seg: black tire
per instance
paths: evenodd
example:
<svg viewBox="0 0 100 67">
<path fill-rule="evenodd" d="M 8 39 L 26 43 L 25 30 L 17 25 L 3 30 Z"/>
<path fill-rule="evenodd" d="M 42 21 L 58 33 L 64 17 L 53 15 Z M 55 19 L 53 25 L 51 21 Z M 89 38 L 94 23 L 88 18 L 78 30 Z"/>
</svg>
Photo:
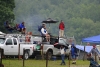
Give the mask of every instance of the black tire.
<svg viewBox="0 0 100 67">
<path fill-rule="evenodd" d="M 27 51 L 25 51 L 23 59 L 24 58 L 26 61 L 29 57 L 29 52 Z"/>
<path fill-rule="evenodd" d="M 36 56 L 37 55 L 32 55 L 28 58 L 34 59 Z"/>
</svg>

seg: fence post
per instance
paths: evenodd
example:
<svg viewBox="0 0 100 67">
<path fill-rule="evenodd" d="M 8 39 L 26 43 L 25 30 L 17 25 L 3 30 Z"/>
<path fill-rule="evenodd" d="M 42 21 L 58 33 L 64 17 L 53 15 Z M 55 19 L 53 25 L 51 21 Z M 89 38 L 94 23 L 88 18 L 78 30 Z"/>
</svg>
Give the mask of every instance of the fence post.
<svg viewBox="0 0 100 67">
<path fill-rule="evenodd" d="M 2 51 L 0 47 L 0 64 L 2 64 Z"/>
<path fill-rule="evenodd" d="M 42 60 L 44 59 L 43 50 L 44 45 L 43 42 L 43 38 L 42 36 L 42 41 L 41 48 L 42 46 L 41 50 Z"/>
<path fill-rule="evenodd" d="M 69 53 L 69 67 L 70 67 L 70 63 L 71 57 L 71 53 Z"/>
<path fill-rule="evenodd" d="M 0 47 L 0 67 L 4 67 L 4 65 L 2 63 L 3 51 L 2 47 L 1 49 Z"/>
<path fill-rule="evenodd" d="M 23 48 L 23 67 L 25 66 L 25 48 Z"/>
<path fill-rule="evenodd" d="M 95 53 L 94 57 L 95 55 L 94 59 L 97 63 L 98 62 L 97 59 L 96 55 L 97 55 L 95 51 Z"/>
<path fill-rule="evenodd" d="M 48 67 L 48 50 L 46 53 L 46 67 Z"/>
<path fill-rule="evenodd" d="M 84 51 L 83 62 L 85 59 L 85 45 L 84 47 Z"/>
<path fill-rule="evenodd" d="M 18 50 L 18 59 L 20 59 L 20 45 L 19 43 Z"/>
</svg>

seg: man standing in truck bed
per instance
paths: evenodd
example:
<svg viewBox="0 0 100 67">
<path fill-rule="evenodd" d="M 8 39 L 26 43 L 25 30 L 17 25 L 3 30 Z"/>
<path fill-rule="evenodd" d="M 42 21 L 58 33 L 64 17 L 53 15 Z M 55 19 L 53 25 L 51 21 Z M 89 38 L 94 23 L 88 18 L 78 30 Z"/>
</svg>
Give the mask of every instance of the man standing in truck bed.
<svg viewBox="0 0 100 67">
<path fill-rule="evenodd" d="M 65 26 L 63 21 L 61 19 L 61 21 L 59 25 L 59 37 L 63 37 L 64 35 L 64 30 Z"/>
</svg>

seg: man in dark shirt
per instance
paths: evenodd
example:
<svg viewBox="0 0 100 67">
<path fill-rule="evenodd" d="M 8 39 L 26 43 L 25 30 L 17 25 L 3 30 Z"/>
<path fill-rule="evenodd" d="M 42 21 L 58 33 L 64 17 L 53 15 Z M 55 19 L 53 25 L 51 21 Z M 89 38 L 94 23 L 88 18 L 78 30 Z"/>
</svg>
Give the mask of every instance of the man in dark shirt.
<svg viewBox="0 0 100 67">
<path fill-rule="evenodd" d="M 14 29 L 15 28 L 11 26 L 8 20 L 5 22 L 5 28 L 11 32 L 12 34 L 12 32 Z"/>
<path fill-rule="evenodd" d="M 96 45 L 93 45 L 93 47 L 90 52 L 91 55 L 92 53 L 92 56 L 98 63 L 99 59 L 99 53 L 96 47 Z"/>
</svg>

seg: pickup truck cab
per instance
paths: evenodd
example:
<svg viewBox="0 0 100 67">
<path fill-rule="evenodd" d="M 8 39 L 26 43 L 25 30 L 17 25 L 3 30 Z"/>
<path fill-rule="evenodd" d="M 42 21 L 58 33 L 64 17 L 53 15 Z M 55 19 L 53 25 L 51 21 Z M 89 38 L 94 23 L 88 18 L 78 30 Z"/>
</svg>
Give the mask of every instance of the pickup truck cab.
<svg viewBox="0 0 100 67">
<path fill-rule="evenodd" d="M 22 40 L 15 37 L 10 36 L 6 37 L 0 37 L 0 49 L 1 47 L 4 51 L 4 55 L 7 56 L 18 56 L 18 54 L 21 56 L 23 56 L 23 49 L 25 49 L 25 53 L 24 58 L 27 59 L 32 55 L 34 50 L 33 43 L 28 43 L 20 41 L 20 40 Z"/>
</svg>

